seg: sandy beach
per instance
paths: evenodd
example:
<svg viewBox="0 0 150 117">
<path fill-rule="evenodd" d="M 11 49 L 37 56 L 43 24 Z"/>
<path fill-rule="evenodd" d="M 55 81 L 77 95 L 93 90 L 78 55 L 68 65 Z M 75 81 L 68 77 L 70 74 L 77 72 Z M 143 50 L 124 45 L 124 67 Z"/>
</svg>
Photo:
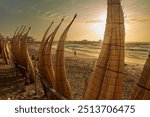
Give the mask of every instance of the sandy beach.
<svg viewBox="0 0 150 117">
<path fill-rule="evenodd" d="M 82 97 L 84 93 L 86 84 L 92 72 L 93 67 L 96 60 L 96 59 L 91 57 L 91 56 L 82 55 L 78 55 L 74 57 L 72 54 L 72 58 L 70 55 L 69 57 L 69 52 L 67 57 L 67 52 L 66 51 L 66 66 L 67 70 L 68 78 L 72 87 L 73 95 L 74 95 L 74 99 L 82 99 Z M 132 93 L 136 84 L 137 83 L 141 73 L 143 66 L 142 64 L 130 63 L 125 63 L 125 75 L 123 83 L 123 99 L 128 99 Z"/>
<path fill-rule="evenodd" d="M 90 76 L 91 75 L 94 64 L 97 58 L 96 57 L 88 56 L 90 55 L 79 54 L 77 53 L 74 57 L 74 53 L 70 51 L 65 51 L 65 62 L 66 66 L 67 74 L 71 87 L 74 99 L 77 100 L 82 99 L 88 79 Z M 123 99 L 128 99 L 132 93 L 135 86 L 140 76 L 143 66 L 142 64 L 130 63 L 125 63 L 125 75 L 123 83 Z M 23 88 L 18 91 L 18 89 L 13 91 L 9 93 L 6 92 L 5 95 L 0 95 L 0 99 L 12 99 L 16 100 L 25 99 L 46 99 L 46 97 L 43 97 L 43 93 L 40 81 L 37 77 L 36 83 L 37 85 L 37 93 L 35 96 L 35 85 L 33 84 L 23 86 Z M 38 47 L 34 45 L 30 46 L 30 54 L 37 53 Z M 53 61 L 55 57 L 55 49 L 53 49 Z"/>
</svg>

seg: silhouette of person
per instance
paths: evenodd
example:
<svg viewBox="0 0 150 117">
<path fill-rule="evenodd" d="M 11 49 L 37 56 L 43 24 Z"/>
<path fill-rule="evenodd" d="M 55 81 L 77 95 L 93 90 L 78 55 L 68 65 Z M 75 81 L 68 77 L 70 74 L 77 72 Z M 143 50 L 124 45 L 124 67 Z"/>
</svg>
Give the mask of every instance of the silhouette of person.
<svg viewBox="0 0 150 117">
<path fill-rule="evenodd" d="M 74 50 L 74 56 L 76 56 L 77 52 L 76 54 L 76 50 Z"/>
</svg>

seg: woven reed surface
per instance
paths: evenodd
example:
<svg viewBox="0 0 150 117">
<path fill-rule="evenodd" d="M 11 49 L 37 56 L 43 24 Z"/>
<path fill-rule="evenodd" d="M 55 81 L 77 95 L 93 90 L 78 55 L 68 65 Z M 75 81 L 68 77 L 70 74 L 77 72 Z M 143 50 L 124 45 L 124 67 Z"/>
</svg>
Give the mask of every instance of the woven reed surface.
<svg viewBox="0 0 150 117">
<path fill-rule="evenodd" d="M 73 97 L 72 98 L 71 88 L 67 78 L 65 65 L 64 60 L 64 42 L 62 43 L 63 42 L 59 43 L 58 48 L 57 46 L 56 57 L 55 69 L 56 85 L 56 91 L 58 92 L 66 98 L 68 99 L 72 99 Z"/>
<path fill-rule="evenodd" d="M 150 52 L 149 55 L 147 59 L 142 72 L 141 77 L 138 82 L 137 86 L 136 86 L 134 91 L 131 97 L 131 99 L 140 100 L 146 100 L 150 99 Z"/>
<path fill-rule="evenodd" d="M 106 27 L 105 31 L 104 40 L 103 42 L 101 51 L 95 67 L 94 66 L 94 71 L 91 76 L 89 80 L 88 84 L 84 97 L 84 99 L 122 99 L 122 83 L 124 75 L 124 42 L 125 34 L 124 23 L 124 19 L 123 12 L 121 7 L 120 0 L 108 0 L 107 19 Z"/>
<path fill-rule="evenodd" d="M 50 49 L 49 45 L 50 46 L 48 41 L 49 41 L 50 36 L 47 37 L 48 32 L 50 29 L 53 23 L 53 21 L 47 29 L 44 35 L 40 46 L 39 53 L 39 57 L 38 66 L 39 72 L 45 79 L 46 81 L 47 79 L 47 83 L 48 81 L 50 85 L 51 83 L 52 88 L 56 89 L 55 88 L 55 81 L 54 72 L 51 71 L 54 71 L 49 68 L 48 67 L 47 59 L 50 55 L 51 58 L 51 51 L 52 50 L 48 50 L 49 52 L 47 55 L 46 51 L 48 48 L 49 46 L 49 49 Z M 49 61 L 51 62 L 50 58 Z"/>
<path fill-rule="evenodd" d="M 65 65 L 64 56 L 64 42 L 67 36 L 67 34 L 76 17 L 78 15 L 76 14 L 75 14 L 73 19 L 72 20 L 66 28 L 62 34 L 60 38 L 57 46 L 56 55 L 55 71 L 56 85 L 56 91 L 62 95 L 66 98 L 69 99 L 73 99 L 71 88 L 70 84 L 67 77 Z"/>
<path fill-rule="evenodd" d="M 53 41 L 57 32 L 63 21 L 63 18 L 61 21 L 55 29 L 47 39 L 48 39 L 48 43 L 46 44 L 45 53 L 45 60 L 44 60 L 46 64 L 46 71 L 49 73 L 52 84 L 54 89 L 56 88 L 55 81 L 55 75 L 53 67 L 52 58 L 51 54 L 52 46 Z"/>
<path fill-rule="evenodd" d="M 21 39 L 23 40 L 20 40 L 20 63 L 22 66 L 27 68 L 27 62 L 26 55 L 25 52 L 26 54 L 25 50 L 26 52 L 25 48 L 26 44 L 25 46 L 25 40 Z"/>
</svg>

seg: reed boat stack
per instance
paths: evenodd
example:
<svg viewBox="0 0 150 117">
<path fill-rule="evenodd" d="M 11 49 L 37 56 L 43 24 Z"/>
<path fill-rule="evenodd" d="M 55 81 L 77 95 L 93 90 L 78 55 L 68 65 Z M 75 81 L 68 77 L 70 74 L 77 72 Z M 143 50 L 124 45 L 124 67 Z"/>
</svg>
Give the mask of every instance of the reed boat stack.
<svg viewBox="0 0 150 117">
<path fill-rule="evenodd" d="M 58 42 L 56 53 L 56 63 L 52 63 L 52 54 L 51 56 L 52 45 L 53 41 L 58 30 L 64 20 L 63 18 L 58 25 L 52 33 L 48 36 L 47 37 L 48 31 L 49 31 L 51 26 L 52 26 L 53 22 L 50 25 L 46 31 L 42 39 L 42 41 L 40 45 L 39 54 L 39 58 L 37 66 L 37 68 L 42 77 L 48 82 L 51 87 L 52 88 L 56 90 L 56 91 L 67 99 L 72 99 L 72 95 L 69 81 L 68 81 L 65 67 L 64 60 L 64 42 L 67 36 L 67 34 L 69 30 L 77 15 L 76 14 L 70 23 L 66 28 L 62 34 Z M 53 95 L 49 96 L 45 85 L 42 82 L 43 89 L 45 94 L 48 98 L 49 99 L 56 99 Z"/>
<path fill-rule="evenodd" d="M 16 30 L 12 38 L 11 47 L 12 54 L 13 56 L 13 60 L 16 68 L 20 69 L 19 70 L 23 75 L 23 76 L 27 78 L 26 81 L 26 83 L 33 83 L 35 78 L 35 70 L 33 64 L 29 55 L 28 49 L 27 38 L 29 32 L 31 28 L 26 29 L 26 26 L 21 26 L 20 30 L 19 28 L 19 31 L 17 27 Z M 27 74 L 24 69 L 21 68 L 24 67 L 28 72 Z"/>
</svg>

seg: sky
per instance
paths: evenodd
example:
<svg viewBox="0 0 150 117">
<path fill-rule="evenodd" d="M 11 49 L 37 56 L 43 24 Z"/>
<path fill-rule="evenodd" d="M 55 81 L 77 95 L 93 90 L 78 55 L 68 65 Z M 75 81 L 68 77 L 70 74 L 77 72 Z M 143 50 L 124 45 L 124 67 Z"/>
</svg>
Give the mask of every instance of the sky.
<svg viewBox="0 0 150 117">
<path fill-rule="evenodd" d="M 59 38 L 64 29 L 72 19 L 75 13 L 79 14 L 77 18 L 73 24 L 68 34 L 67 40 L 84 40 L 84 39 L 93 41 L 97 41 L 101 39 L 103 40 L 105 25 L 106 21 L 107 5 L 107 0 L 0 0 L 0 33 L 5 36 L 7 35 L 9 36 L 13 35 L 15 28 L 22 25 L 31 26 L 32 28 L 29 35 L 35 38 L 40 41 L 46 29 L 51 22 L 54 21 L 54 24 L 52 28 L 49 33 L 51 33 L 56 26 L 63 17 L 65 17 L 65 20 L 60 28 L 56 37 L 56 41 Z M 125 19 L 126 33 L 126 39 L 125 37 L 126 42 L 150 42 L 150 0 L 122 0 L 122 4 L 124 12 Z"/>
</svg>

